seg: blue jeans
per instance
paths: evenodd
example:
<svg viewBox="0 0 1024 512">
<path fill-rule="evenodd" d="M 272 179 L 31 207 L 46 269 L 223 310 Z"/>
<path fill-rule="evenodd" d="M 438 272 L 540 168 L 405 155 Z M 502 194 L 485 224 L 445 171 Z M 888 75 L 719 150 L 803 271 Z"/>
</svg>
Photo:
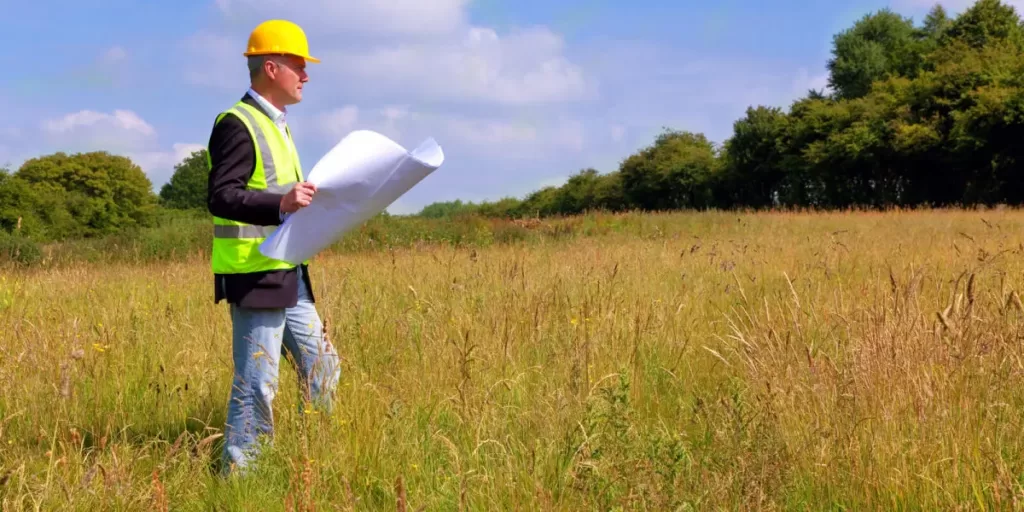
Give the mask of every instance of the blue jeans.
<svg viewBox="0 0 1024 512">
<path fill-rule="evenodd" d="M 295 363 L 304 399 L 299 404 L 300 414 L 305 412 L 307 404 L 315 410 L 330 412 L 335 388 L 340 374 L 339 357 L 324 334 L 322 323 L 305 286 L 300 267 L 298 304 L 290 309 L 247 309 L 231 305 L 234 374 L 224 434 L 225 442 L 223 454 L 225 475 L 236 469 L 244 469 L 257 453 L 260 437 L 272 438 L 274 427 L 272 405 L 278 386 L 279 361 L 286 350 Z"/>
</svg>

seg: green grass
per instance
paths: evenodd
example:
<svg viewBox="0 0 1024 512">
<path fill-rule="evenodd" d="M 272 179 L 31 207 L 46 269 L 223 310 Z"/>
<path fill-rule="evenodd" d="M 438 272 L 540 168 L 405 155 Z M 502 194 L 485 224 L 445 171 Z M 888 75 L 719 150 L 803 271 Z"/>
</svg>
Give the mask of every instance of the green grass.
<svg viewBox="0 0 1024 512">
<path fill-rule="evenodd" d="M 285 367 L 275 409 L 278 433 L 250 479 L 222 481 L 216 475 L 230 376 L 230 325 L 225 307 L 214 306 L 206 256 L 201 250 L 150 260 L 141 251 L 121 262 L 69 260 L 7 271 L 0 278 L 0 505 L 5 510 L 162 510 L 305 510 L 396 510 L 401 500 L 409 510 L 687 510 L 729 509 L 812 510 L 937 510 L 1019 507 L 1024 454 L 1020 409 L 1024 398 L 1021 288 L 1024 212 L 926 212 L 603 215 L 547 221 L 536 227 L 504 223 L 378 219 L 316 259 L 311 271 L 321 311 L 344 364 L 334 416 L 302 413 L 294 371 Z M 416 238 L 427 232 L 440 235 L 429 243 Z"/>
<path fill-rule="evenodd" d="M 466 215 L 448 219 L 378 215 L 349 233 L 329 248 L 330 253 L 343 253 L 392 250 L 402 248 L 421 248 L 426 246 L 487 247 L 494 245 L 509 245 L 628 232 L 638 234 L 664 229 L 663 221 L 637 212 L 617 215 L 597 214 L 566 218 L 515 220 Z M 25 268 L 53 268 L 73 266 L 82 263 L 105 264 L 139 264 L 176 261 L 208 257 L 212 242 L 212 222 L 205 212 L 168 211 L 156 219 L 155 226 L 126 230 L 109 236 L 40 244 L 17 235 L 0 232 L 0 266 L 10 269 Z"/>
</svg>

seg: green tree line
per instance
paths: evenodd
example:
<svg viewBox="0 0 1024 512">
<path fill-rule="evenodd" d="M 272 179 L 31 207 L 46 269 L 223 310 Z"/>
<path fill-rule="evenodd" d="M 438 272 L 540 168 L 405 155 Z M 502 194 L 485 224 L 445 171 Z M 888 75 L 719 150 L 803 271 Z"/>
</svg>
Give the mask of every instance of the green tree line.
<svg viewBox="0 0 1024 512">
<path fill-rule="evenodd" d="M 128 158 L 101 151 L 71 154 L 61 152 L 29 159 L 14 172 L 0 168 L 0 232 L 42 243 L 77 238 L 93 238 L 153 226 L 167 210 L 195 209 L 205 207 L 205 196 L 207 169 L 204 150 L 195 152 L 178 164 L 170 182 L 162 187 L 159 195 L 155 194 L 151 182 L 142 169 Z"/>
<path fill-rule="evenodd" d="M 593 169 L 580 170 L 559 187 L 545 187 L 526 196 L 482 203 L 446 202 L 429 205 L 417 215 L 437 219 L 465 213 L 494 217 L 553 216 L 594 211 L 807 207 L 811 208 L 1018 205 L 1024 202 L 1024 26 L 1015 9 L 999 0 L 981 0 L 954 18 L 938 5 L 919 24 L 886 8 L 865 16 L 833 37 L 829 71 L 829 91 L 811 91 L 788 107 L 752 106 L 734 123 L 732 136 L 719 146 L 700 133 L 666 129 L 649 145 L 623 159 L 615 171 L 603 174 Z M 128 158 L 103 152 L 47 155 L 28 160 L 15 171 L 0 169 L 0 253 L 14 238 L 35 243 L 104 236 L 152 226 L 172 212 L 188 210 L 204 213 L 208 170 L 204 149 L 193 153 L 177 165 L 170 181 L 156 194 L 144 172 Z"/>
</svg>

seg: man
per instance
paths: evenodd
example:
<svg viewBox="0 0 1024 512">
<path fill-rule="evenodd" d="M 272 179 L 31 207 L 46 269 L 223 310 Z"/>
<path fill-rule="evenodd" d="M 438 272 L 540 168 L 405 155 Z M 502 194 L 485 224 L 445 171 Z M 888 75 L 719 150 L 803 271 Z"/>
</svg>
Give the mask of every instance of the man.
<svg viewBox="0 0 1024 512">
<path fill-rule="evenodd" d="M 285 119 L 287 106 L 301 102 L 303 85 L 307 82 L 306 62 L 320 62 L 309 55 L 305 33 L 289 21 L 273 20 L 261 24 L 251 33 L 245 55 L 249 60 L 251 86 L 240 101 L 217 117 L 209 142 L 208 208 L 214 217 L 212 268 L 215 279 L 215 302 L 228 301 L 232 320 L 234 377 L 225 427 L 224 473 L 246 466 L 257 452 L 261 436 L 273 437 L 272 403 L 276 392 L 280 357 L 287 351 L 295 363 L 305 397 L 316 408 L 329 411 L 340 370 L 338 358 L 327 338 L 315 307 L 307 262 L 297 265 L 264 257 L 258 247 L 286 215 L 310 204 L 317 188 L 304 180 L 299 158 Z M 308 410 L 300 403 L 300 411 Z"/>
</svg>

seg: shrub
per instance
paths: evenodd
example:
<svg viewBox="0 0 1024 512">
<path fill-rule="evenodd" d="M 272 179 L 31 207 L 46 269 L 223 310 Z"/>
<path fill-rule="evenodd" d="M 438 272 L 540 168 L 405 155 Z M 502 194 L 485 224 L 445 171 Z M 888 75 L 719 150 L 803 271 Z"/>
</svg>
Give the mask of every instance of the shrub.
<svg viewBox="0 0 1024 512">
<path fill-rule="evenodd" d="M 42 261 L 43 257 L 43 252 L 39 245 L 28 238 L 19 234 L 11 234 L 4 231 L 0 231 L 0 261 L 5 261 L 14 263 L 23 266 L 32 266 Z"/>
</svg>

